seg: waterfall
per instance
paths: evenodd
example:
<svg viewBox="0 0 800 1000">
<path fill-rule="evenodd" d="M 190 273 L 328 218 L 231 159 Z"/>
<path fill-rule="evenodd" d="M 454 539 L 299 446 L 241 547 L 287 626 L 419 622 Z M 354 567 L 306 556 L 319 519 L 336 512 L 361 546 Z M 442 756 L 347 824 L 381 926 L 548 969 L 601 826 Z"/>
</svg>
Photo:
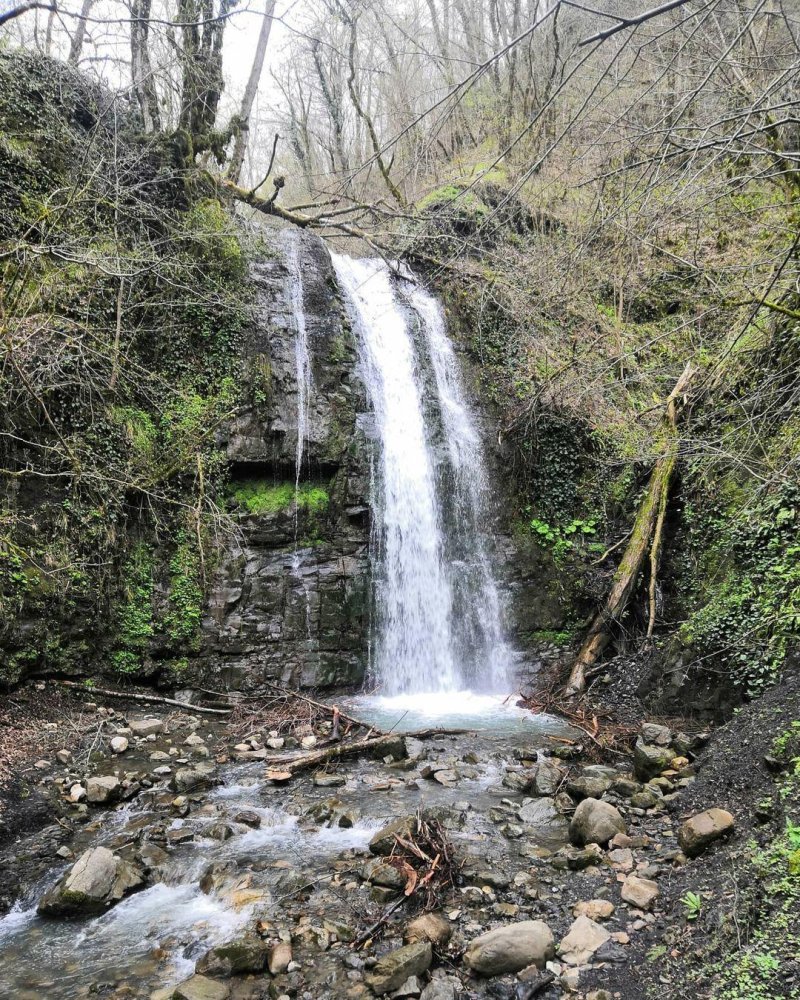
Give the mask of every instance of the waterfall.
<svg viewBox="0 0 800 1000">
<path fill-rule="evenodd" d="M 313 388 L 311 363 L 308 345 L 308 340 L 297 237 L 292 233 L 287 236 L 288 244 L 287 259 L 290 275 L 289 291 L 295 330 L 294 348 L 297 395 L 295 470 L 295 493 L 299 488 L 305 444 L 309 429 L 309 402 Z"/>
<path fill-rule="evenodd" d="M 480 441 L 463 392 L 455 357 L 439 303 L 410 277 L 397 278 L 383 261 L 334 255 L 333 261 L 358 340 L 361 370 L 374 416 L 377 462 L 373 500 L 376 630 L 373 669 L 382 694 L 450 692 L 466 689 L 497 691 L 508 685 L 509 652 L 502 635 L 500 600 L 492 575 L 484 531 L 486 492 Z"/>
</svg>

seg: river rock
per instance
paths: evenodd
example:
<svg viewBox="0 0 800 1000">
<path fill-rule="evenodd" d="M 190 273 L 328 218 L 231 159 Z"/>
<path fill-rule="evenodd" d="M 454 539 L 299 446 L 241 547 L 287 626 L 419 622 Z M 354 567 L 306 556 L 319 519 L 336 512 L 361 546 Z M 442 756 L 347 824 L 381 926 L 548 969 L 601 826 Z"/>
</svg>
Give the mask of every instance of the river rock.
<svg viewBox="0 0 800 1000">
<path fill-rule="evenodd" d="M 38 905 L 38 911 L 42 916 L 74 919 L 101 913 L 119 901 L 126 895 L 142 886 L 143 880 L 140 870 L 102 846 L 85 851 L 60 881 L 43 896 Z"/>
<path fill-rule="evenodd" d="M 247 826 L 253 829 L 259 829 L 262 823 L 262 818 L 259 814 L 252 810 L 243 810 L 234 815 L 234 822 Z"/>
<path fill-rule="evenodd" d="M 726 834 L 734 828 L 734 818 L 728 811 L 717 808 L 712 808 L 693 816 L 682 824 L 679 830 L 678 837 L 679 846 L 688 857 L 696 857 L 701 853 L 715 840 Z"/>
<path fill-rule="evenodd" d="M 192 732 L 183 742 L 183 746 L 194 747 L 205 745 L 205 740 L 195 732 Z M 249 751 L 251 748 L 248 744 L 246 748 Z"/>
<path fill-rule="evenodd" d="M 200 763 L 193 767 L 183 768 L 178 769 L 173 776 L 170 783 L 173 790 L 183 793 L 208 789 L 215 783 L 215 765 Z"/>
<path fill-rule="evenodd" d="M 565 937 L 561 941 L 559 947 L 559 960 L 568 964 L 576 966 L 583 965 L 590 961 L 595 952 L 610 938 L 609 932 L 603 927 L 584 914 L 576 918 Z"/>
<path fill-rule="evenodd" d="M 128 739 L 123 736 L 114 736 L 110 742 L 110 748 L 114 754 L 120 754 L 124 752 L 128 749 L 129 743 Z"/>
<path fill-rule="evenodd" d="M 625 822 L 618 810 L 609 803 L 592 798 L 586 798 L 577 806 L 569 828 L 570 840 L 579 847 L 592 843 L 604 845 L 618 833 L 627 833 Z"/>
<path fill-rule="evenodd" d="M 474 939 L 468 946 L 464 955 L 465 964 L 475 971 L 485 975 L 498 975 L 510 972 L 516 972 L 530 965 L 542 966 L 554 955 L 554 939 L 551 930 L 543 921 L 533 920 L 514 923 L 491 930 Z"/>
<path fill-rule="evenodd" d="M 640 737 L 636 742 L 634 749 L 633 760 L 634 771 L 637 778 L 642 782 L 646 782 L 655 777 L 668 768 L 674 755 L 669 748 L 645 744 Z"/>
<path fill-rule="evenodd" d="M 171 995 L 172 1000 L 226 1000 L 230 995 L 230 990 L 227 984 L 215 981 L 204 976 L 196 974 L 176 987 Z"/>
<path fill-rule="evenodd" d="M 69 790 L 69 800 L 76 803 L 86 798 L 86 790 L 82 784 L 75 782 L 77 783 L 72 784 Z"/>
<path fill-rule="evenodd" d="M 621 891 L 621 896 L 624 901 L 642 910 L 650 910 L 659 894 L 659 887 L 655 881 L 630 874 L 624 881 Z"/>
<path fill-rule="evenodd" d="M 269 972 L 273 975 L 278 975 L 286 972 L 290 963 L 292 962 L 292 950 L 290 942 L 278 941 L 269 948 L 268 961 L 268 966 Z"/>
<path fill-rule="evenodd" d="M 405 930 L 404 938 L 407 943 L 413 943 L 419 941 L 429 941 L 434 947 L 439 948 L 448 942 L 452 933 L 452 928 L 450 922 L 445 915 L 439 912 L 432 912 L 422 914 L 409 922 Z"/>
<path fill-rule="evenodd" d="M 574 799 L 581 800 L 588 798 L 594 798 L 599 799 L 610 787 L 612 783 L 612 778 L 601 776 L 584 775 L 571 780 L 567 784 L 567 791 Z"/>
<path fill-rule="evenodd" d="M 381 957 L 364 979 L 376 995 L 384 995 L 398 989 L 411 977 L 421 975 L 430 967 L 432 960 L 431 942 L 425 941 L 406 945 Z"/>
<path fill-rule="evenodd" d="M 395 839 L 396 835 L 406 838 L 411 836 L 415 827 L 415 819 L 412 815 L 395 819 L 375 833 L 369 843 L 369 849 L 371 853 L 381 856 L 388 856 L 392 851 L 396 843 Z"/>
<path fill-rule="evenodd" d="M 397 890 L 404 889 L 407 881 L 406 877 L 399 869 L 383 860 L 369 862 L 364 868 L 364 877 L 370 884 Z"/>
<path fill-rule="evenodd" d="M 642 741 L 646 744 L 666 747 L 670 744 L 672 737 L 671 731 L 668 727 L 652 723 L 646 723 L 641 726 L 640 732 Z"/>
<path fill-rule="evenodd" d="M 222 977 L 263 972 L 267 967 L 269 953 L 267 943 L 254 935 L 247 935 L 238 940 L 214 947 L 207 952 L 197 962 L 195 968 L 196 973 Z"/>
<path fill-rule="evenodd" d="M 518 813 L 520 821 L 533 828 L 553 828 L 565 824 L 564 818 L 556 806 L 554 799 L 550 797 L 541 797 L 543 798 L 525 800 L 520 807 Z"/>
<path fill-rule="evenodd" d="M 563 770 L 550 761 L 545 760 L 539 763 L 535 770 L 532 789 L 537 796 L 554 796 L 558 790 L 564 775 Z"/>
<path fill-rule="evenodd" d="M 157 735 L 165 732 L 165 725 L 163 720 L 156 718 L 147 718 L 145 719 L 129 721 L 128 726 L 133 736 L 143 738 L 153 735 Z"/>
<path fill-rule="evenodd" d="M 577 917 L 582 915 L 587 917 L 594 921 L 608 919 L 614 913 L 615 907 L 609 900 L 599 899 L 578 902 L 573 908 L 573 915 Z"/>
<path fill-rule="evenodd" d="M 435 979 L 424 988 L 421 995 L 421 1000 L 455 1000 L 460 991 L 460 983 L 454 977 L 448 977 L 444 979 Z"/>
<path fill-rule="evenodd" d="M 87 799 L 89 803 L 96 804 L 108 804 L 116 801 L 121 793 L 121 782 L 116 776 L 112 775 L 90 777 L 86 783 Z"/>
</svg>

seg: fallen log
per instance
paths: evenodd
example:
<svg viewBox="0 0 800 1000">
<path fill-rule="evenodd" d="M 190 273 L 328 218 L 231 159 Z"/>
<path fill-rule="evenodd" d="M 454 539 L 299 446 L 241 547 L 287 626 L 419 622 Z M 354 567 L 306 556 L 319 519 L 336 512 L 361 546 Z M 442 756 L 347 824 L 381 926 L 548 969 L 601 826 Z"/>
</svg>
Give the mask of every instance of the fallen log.
<svg viewBox="0 0 800 1000">
<path fill-rule="evenodd" d="M 645 495 L 640 504 L 625 551 L 613 577 L 610 590 L 602 608 L 594 618 L 574 662 L 565 690 L 565 696 L 573 696 L 581 693 L 586 687 L 586 674 L 611 641 L 613 625 L 621 620 L 636 586 L 645 559 L 649 550 L 651 571 L 649 594 L 650 623 L 648 629 L 648 637 L 652 634 L 655 612 L 656 574 L 661 548 L 662 533 L 670 487 L 677 462 L 680 441 L 677 426 L 680 405 L 684 399 L 686 388 L 695 371 L 692 363 L 688 363 L 666 401 L 664 421 L 668 438 L 667 449 L 654 465 Z"/>
<path fill-rule="evenodd" d="M 164 704 L 179 707 L 193 713 L 199 713 L 223 715 L 229 714 L 231 709 L 212 708 L 194 705 L 165 697 L 132 692 L 116 691 L 109 689 L 95 687 L 87 688 L 84 684 L 66 680 L 51 680 L 51 682 L 73 689 L 78 690 L 87 695 L 100 695 L 108 697 L 131 700 L 151 704 Z"/>
<path fill-rule="evenodd" d="M 286 755 L 278 755 L 267 759 L 266 763 L 273 765 L 280 765 L 293 775 L 303 771 L 343 759 L 366 755 L 391 747 L 400 738 L 428 739 L 438 736 L 471 734 L 475 730 L 465 729 L 428 729 L 403 734 L 389 733 L 373 738 L 338 745 L 309 753 L 294 759 L 287 759 Z"/>
</svg>

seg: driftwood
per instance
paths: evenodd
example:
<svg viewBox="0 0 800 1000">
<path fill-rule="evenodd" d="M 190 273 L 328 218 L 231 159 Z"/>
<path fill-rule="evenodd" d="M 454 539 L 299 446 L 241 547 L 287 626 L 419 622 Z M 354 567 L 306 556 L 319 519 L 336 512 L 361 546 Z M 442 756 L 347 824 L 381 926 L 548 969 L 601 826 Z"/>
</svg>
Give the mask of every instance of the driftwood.
<svg viewBox="0 0 800 1000">
<path fill-rule="evenodd" d="M 467 729 L 447 729 L 435 728 L 400 734 L 390 733 L 371 738 L 338 745 L 306 754 L 292 760 L 283 755 L 277 755 L 266 760 L 269 765 L 280 765 L 293 775 L 323 765 L 343 759 L 370 754 L 392 746 L 400 738 L 430 739 L 439 736 L 468 734 L 475 731 Z"/>
<path fill-rule="evenodd" d="M 380 730 L 342 712 L 337 706 L 323 703 L 297 691 L 287 689 L 275 683 L 266 682 L 265 688 L 279 693 L 285 696 L 299 699 L 333 716 L 334 728 L 338 729 L 338 719 L 342 720 L 350 725 L 381 733 Z M 251 692 L 251 696 L 257 694 L 258 692 Z"/>
<path fill-rule="evenodd" d="M 194 705 L 165 697 L 93 687 L 89 688 L 80 683 L 66 680 L 55 680 L 51 682 L 70 688 L 78 690 L 85 694 L 95 694 L 110 697 L 136 701 L 151 704 L 163 704 L 180 707 L 193 713 L 199 713 L 223 715 L 229 714 L 231 709 L 212 708 Z"/>
<path fill-rule="evenodd" d="M 666 401 L 664 421 L 668 438 L 668 445 L 665 452 L 655 463 L 644 498 L 640 504 L 627 546 L 613 578 L 610 590 L 603 607 L 594 618 L 573 665 L 565 691 L 568 696 L 579 694 L 585 689 L 587 672 L 611 641 L 613 624 L 621 619 L 636 586 L 641 569 L 649 550 L 650 564 L 649 606 L 650 617 L 648 636 L 652 634 L 655 616 L 656 577 L 669 492 L 678 457 L 679 439 L 677 423 L 680 407 L 683 403 L 687 386 L 695 370 L 689 362 Z"/>
</svg>

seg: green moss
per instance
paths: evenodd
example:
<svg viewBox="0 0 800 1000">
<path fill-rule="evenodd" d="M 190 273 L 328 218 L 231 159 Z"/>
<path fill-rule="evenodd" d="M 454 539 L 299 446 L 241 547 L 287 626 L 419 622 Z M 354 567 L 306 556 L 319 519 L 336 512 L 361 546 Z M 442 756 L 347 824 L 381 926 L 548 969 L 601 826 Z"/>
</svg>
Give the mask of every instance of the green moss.
<svg viewBox="0 0 800 1000">
<path fill-rule="evenodd" d="M 144 543 L 137 543 L 122 568 L 123 594 L 117 609 L 116 620 L 116 647 L 110 657 L 113 669 L 120 674 L 133 674 L 139 671 L 155 630 L 154 625 L 153 595 L 154 587 L 152 550 Z"/>
<path fill-rule="evenodd" d="M 230 494 L 232 502 L 238 507 L 246 510 L 251 514 L 271 514 L 290 510 L 295 502 L 298 509 L 314 514 L 321 514 L 328 508 L 329 496 L 327 489 L 317 485 L 301 484 L 296 491 L 294 483 L 286 482 L 276 484 L 265 481 L 249 481 L 231 484 Z"/>
<path fill-rule="evenodd" d="M 199 628 L 202 618 L 203 589 L 201 582 L 202 569 L 197 539 L 181 532 L 178 538 L 178 543 L 169 565 L 170 574 L 167 610 L 164 619 L 164 625 L 171 640 L 176 644 L 194 649 L 199 641 Z"/>
</svg>

